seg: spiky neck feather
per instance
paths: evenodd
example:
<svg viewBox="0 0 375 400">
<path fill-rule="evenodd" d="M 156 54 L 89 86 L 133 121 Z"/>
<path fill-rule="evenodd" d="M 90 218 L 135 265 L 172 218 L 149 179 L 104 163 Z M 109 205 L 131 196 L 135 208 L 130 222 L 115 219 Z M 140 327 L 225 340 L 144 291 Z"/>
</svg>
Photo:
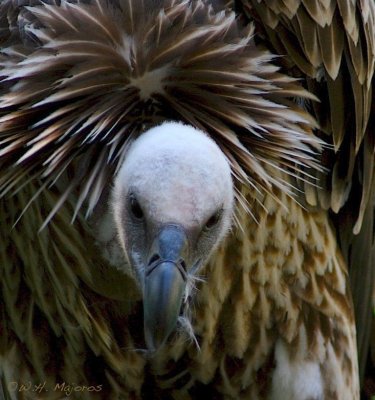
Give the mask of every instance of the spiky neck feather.
<svg viewBox="0 0 375 400">
<path fill-rule="evenodd" d="M 3 193 L 12 189 L 15 183 L 26 179 L 37 171 L 51 184 L 76 160 L 81 169 L 61 199 L 60 206 L 69 193 L 78 188 L 80 195 L 76 211 L 88 200 L 88 213 L 92 212 L 109 180 L 120 167 L 129 142 L 148 126 L 153 126 L 165 120 L 180 120 L 207 132 L 214 138 L 230 161 L 235 178 L 257 190 L 268 191 L 273 186 L 289 191 L 287 183 L 274 178 L 272 172 L 280 168 L 290 173 L 316 167 L 314 151 L 319 147 L 319 142 L 310 132 L 314 121 L 289 98 L 296 97 L 312 98 L 294 80 L 279 73 L 274 65 L 270 54 L 256 48 L 253 38 L 253 26 L 241 28 L 230 9 L 213 8 L 207 1 L 197 0 L 187 7 L 185 1 L 140 2 L 135 8 L 133 2 L 121 2 L 121 7 L 115 2 L 80 2 L 62 0 L 60 4 L 45 4 L 14 10 L 12 18 L 22 17 L 24 24 L 13 48 L 11 42 L 0 57 L 0 67 L 4 85 L 0 101 L 0 111 L 5 110 L 7 115 L 0 119 L 0 130 L 4 139 L 0 147 L 2 175 L 0 189 Z"/>
</svg>

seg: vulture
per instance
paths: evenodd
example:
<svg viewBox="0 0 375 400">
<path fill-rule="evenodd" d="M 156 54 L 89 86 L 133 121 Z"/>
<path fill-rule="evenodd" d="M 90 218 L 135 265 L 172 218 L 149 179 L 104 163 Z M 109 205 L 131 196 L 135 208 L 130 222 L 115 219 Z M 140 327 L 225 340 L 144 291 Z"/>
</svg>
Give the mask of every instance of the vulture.
<svg viewBox="0 0 375 400">
<path fill-rule="evenodd" d="M 375 244 L 374 235 L 375 181 L 374 175 L 375 119 L 372 85 L 375 56 L 375 2 L 363 0 L 1 0 L 0 9 L 0 397 L 10 400 L 96 399 L 100 400 L 141 399 L 357 400 L 374 396 L 374 317 Z"/>
</svg>

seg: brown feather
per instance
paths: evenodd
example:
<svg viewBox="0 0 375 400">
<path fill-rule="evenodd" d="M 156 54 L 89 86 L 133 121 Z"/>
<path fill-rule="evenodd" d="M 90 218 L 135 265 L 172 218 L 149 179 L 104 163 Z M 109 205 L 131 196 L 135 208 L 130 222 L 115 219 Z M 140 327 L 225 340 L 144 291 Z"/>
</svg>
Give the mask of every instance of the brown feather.
<svg viewBox="0 0 375 400">
<path fill-rule="evenodd" d="M 209 132 L 220 145 L 234 147 L 233 153 L 242 159 L 237 166 L 244 169 L 260 188 L 268 190 L 269 184 L 284 187 L 259 165 L 264 153 L 276 163 L 283 160 L 285 153 L 309 167 L 317 167 L 308 148 L 320 146 L 309 130 L 310 118 L 287 100 L 288 96 L 310 97 L 307 93 L 277 72 L 277 68 L 271 65 L 272 56 L 255 48 L 252 41 L 253 28 L 239 31 L 232 12 L 217 14 L 206 4 L 198 1 L 191 7 L 178 3 L 153 12 L 141 23 L 137 21 L 144 17 L 141 4 L 135 13 L 131 2 L 120 3 L 123 9 L 101 3 L 86 4 L 62 2 L 64 6 L 46 5 L 27 8 L 28 23 L 24 28 L 26 35 L 31 35 L 41 46 L 25 46 L 24 56 L 12 56 L 15 43 L 3 53 L 0 72 L 6 85 L 0 100 L 0 107 L 7 113 L 0 119 L 2 164 L 3 172 L 1 189 L 6 192 L 10 187 L 14 170 L 8 168 L 15 163 L 30 173 L 38 169 L 50 183 L 79 155 L 82 168 L 91 162 L 86 149 L 98 146 L 97 157 L 106 161 L 100 171 L 102 177 L 110 175 L 117 169 L 128 140 L 142 132 L 146 126 L 169 118 L 182 120 Z M 93 182 L 99 178 L 82 169 L 79 183 L 87 187 L 84 192 L 90 201 L 89 213 L 95 205 L 103 188 L 96 184 L 95 198 L 91 196 Z M 286 170 L 301 169 L 286 157 Z M 150 78 L 155 88 L 145 92 L 142 85 L 148 84 Z M 234 130 L 238 130 L 236 142 L 227 138 L 236 137 Z M 20 38 L 16 46 L 23 46 Z M 240 142 L 247 143 L 247 150 Z"/>
<path fill-rule="evenodd" d="M 142 398 L 208 398 L 263 399 L 281 389 L 271 383 L 282 366 L 298 369 L 311 362 L 317 367 L 326 399 L 359 399 L 354 321 L 346 268 L 327 212 L 318 206 L 348 207 L 357 187 L 360 194 L 355 215 L 344 226 L 343 234 L 358 229 L 370 209 L 373 170 L 369 171 L 366 164 L 373 159 L 373 136 L 366 130 L 370 109 L 370 87 L 373 70 L 373 6 L 341 1 L 243 1 L 257 24 L 244 27 L 233 12 L 204 0 L 138 1 L 124 0 L 48 1 L 49 5 L 31 0 L 24 0 L 30 7 L 18 6 L 18 0 L 4 0 L 0 5 L 0 144 L 0 206 L 4 237 L 0 242 L 1 295 L 0 316 L 4 339 L 0 340 L 0 360 L 5 381 L 45 381 L 49 391 L 39 397 L 50 400 L 61 397 L 60 381 L 101 386 L 96 392 L 80 392 L 81 399 Z M 169 119 L 179 119 L 211 134 L 231 163 L 239 206 L 236 215 L 240 229 L 235 228 L 204 270 L 204 278 L 191 302 L 193 327 L 198 343 L 191 342 L 184 331 L 175 333 L 165 350 L 152 358 L 143 350 L 141 297 L 131 276 L 113 268 L 95 242 L 95 219 L 99 208 L 104 206 L 112 179 L 122 163 L 129 144 L 147 128 Z M 298 103 L 311 104 L 323 133 L 332 146 L 324 149 L 322 165 L 328 169 L 328 177 L 316 159 L 322 143 L 311 132 L 318 125 Z M 355 263 L 345 251 L 366 254 L 359 241 L 365 241 L 372 226 L 366 218 L 357 242 L 349 234 L 343 247 L 345 259 Z M 292 198 L 303 184 L 314 207 L 302 206 Z M 281 73 L 276 64 L 300 79 L 315 95 L 301 88 L 296 79 Z M 285 57 L 276 58 L 262 48 L 265 44 Z M 335 102 L 335 89 L 349 96 Z M 333 112 L 332 103 L 344 107 L 338 114 Z M 355 53 L 364 60 L 350 61 Z M 344 34 L 336 32 L 343 25 Z"/>
<path fill-rule="evenodd" d="M 372 135 L 367 126 L 370 115 L 370 106 L 372 102 L 371 85 L 375 62 L 374 29 L 375 8 L 372 2 L 368 3 L 343 1 L 330 1 L 324 6 L 317 2 L 295 1 L 294 13 L 292 17 L 273 4 L 262 1 L 242 1 L 250 14 L 262 23 L 270 45 L 281 55 L 288 55 L 283 63 L 291 70 L 294 63 L 307 77 L 307 85 L 311 90 L 312 86 L 308 79 L 317 79 L 320 85 L 312 90 L 321 100 L 325 97 L 333 99 L 338 97 L 335 79 L 340 72 L 339 81 L 344 82 L 345 104 L 346 109 L 335 111 L 336 107 L 319 108 L 316 116 L 324 133 L 332 136 L 332 143 L 335 147 L 336 153 L 331 155 L 332 162 L 329 168 L 333 171 L 335 162 L 339 171 L 346 170 L 338 154 L 355 141 L 355 151 L 351 164 L 355 161 L 365 135 Z M 332 182 L 325 188 L 331 191 L 334 187 L 337 191 L 332 198 L 344 199 L 331 203 L 336 212 L 343 206 L 352 182 L 352 176 L 349 172 L 344 178 L 345 184 L 341 184 L 341 174 L 332 176 Z M 272 9 L 272 18 L 266 13 Z M 353 108 L 355 112 L 354 117 L 350 116 Z M 300 76 L 294 69 L 290 71 Z M 272 31 L 277 28 L 277 35 Z M 327 88 L 325 81 L 330 83 Z M 352 130 L 353 134 L 345 133 Z M 363 188 L 364 193 L 369 189 Z"/>
<path fill-rule="evenodd" d="M 317 172 L 318 184 L 317 188 L 305 186 L 306 198 L 309 204 L 329 208 L 339 215 L 334 219 L 339 237 L 342 231 L 351 233 L 341 246 L 350 269 L 356 308 L 362 375 L 367 356 L 368 341 L 366 337 L 371 319 L 371 293 L 375 283 L 373 276 L 373 265 L 368 259 L 360 262 L 349 255 L 352 248 L 356 248 L 358 240 L 366 247 L 365 254 L 371 254 L 374 233 L 369 229 L 360 230 L 363 222 L 367 227 L 368 222 L 364 221 L 365 215 L 372 215 L 374 207 L 369 194 L 375 185 L 373 172 L 374 158 L 374 121 L 372 85 L 375 59 L 375 6 L 373 2 L 336 0 L 322 2 L 296 1 L 293 17 L 269 2 L 245 0 L 241 2 L 249 16 L 257 21 L 262 33 L 265 45 L 287 58 L 282 61 L 283 66 L 295 76 L 305 76 L 307 86 L 312 93 L 316 94 L 321 102 L 312 104 L 312 110 L 319 123 L 323 138 L 332 144 L 332 150 L 324 150 L 322 162 L 328 169 L 328 176 Z"/>
</svg>

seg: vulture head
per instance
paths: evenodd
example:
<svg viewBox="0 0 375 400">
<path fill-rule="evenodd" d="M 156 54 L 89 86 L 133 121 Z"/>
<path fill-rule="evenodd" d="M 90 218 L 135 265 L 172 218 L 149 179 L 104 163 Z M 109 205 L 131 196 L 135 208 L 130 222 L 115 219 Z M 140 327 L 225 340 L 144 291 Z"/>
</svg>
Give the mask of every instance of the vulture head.
<svg viewBox="0 0 375 400">
<path fill-rule="evenodd" d="M 156 350 L 163 344 L 175 327 L 184 301 L 188 298 L 198 271 L 218 244 L 230 227 L 234 200 L 234 193 L 229 162 L 214 141 L 202 132 L 190 126 L 169 122 L 151 129 L 139 137 L 130 148 L 115 180 L 112 206 L 120 244 L 133 271 L 143 295 L 145 340 L 149 350 Z"/>
</svg>

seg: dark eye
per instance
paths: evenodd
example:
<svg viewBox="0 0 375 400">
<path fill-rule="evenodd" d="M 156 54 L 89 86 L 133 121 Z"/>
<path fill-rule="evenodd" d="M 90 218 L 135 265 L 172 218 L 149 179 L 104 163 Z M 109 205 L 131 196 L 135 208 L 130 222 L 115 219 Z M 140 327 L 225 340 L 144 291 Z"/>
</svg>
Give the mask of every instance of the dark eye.
<svg viewBox="0 0 375 400">
<path fill-rule="evenodd" d="M 216 212 L 206 221 L 206 223 L 204 227 L 206 229 L 210 229 L 217 225 L 220 220 L 222 214 L 222 210 L 220 210 Z"/>
<path fill-rule="evenodd" d="M 133 194 L 130 197 L 130 210 L 132 214 L 135 218 L 140 220 L 143 219 L 144 215 L 143 211 L 139 203 Z"/>
</svg>

